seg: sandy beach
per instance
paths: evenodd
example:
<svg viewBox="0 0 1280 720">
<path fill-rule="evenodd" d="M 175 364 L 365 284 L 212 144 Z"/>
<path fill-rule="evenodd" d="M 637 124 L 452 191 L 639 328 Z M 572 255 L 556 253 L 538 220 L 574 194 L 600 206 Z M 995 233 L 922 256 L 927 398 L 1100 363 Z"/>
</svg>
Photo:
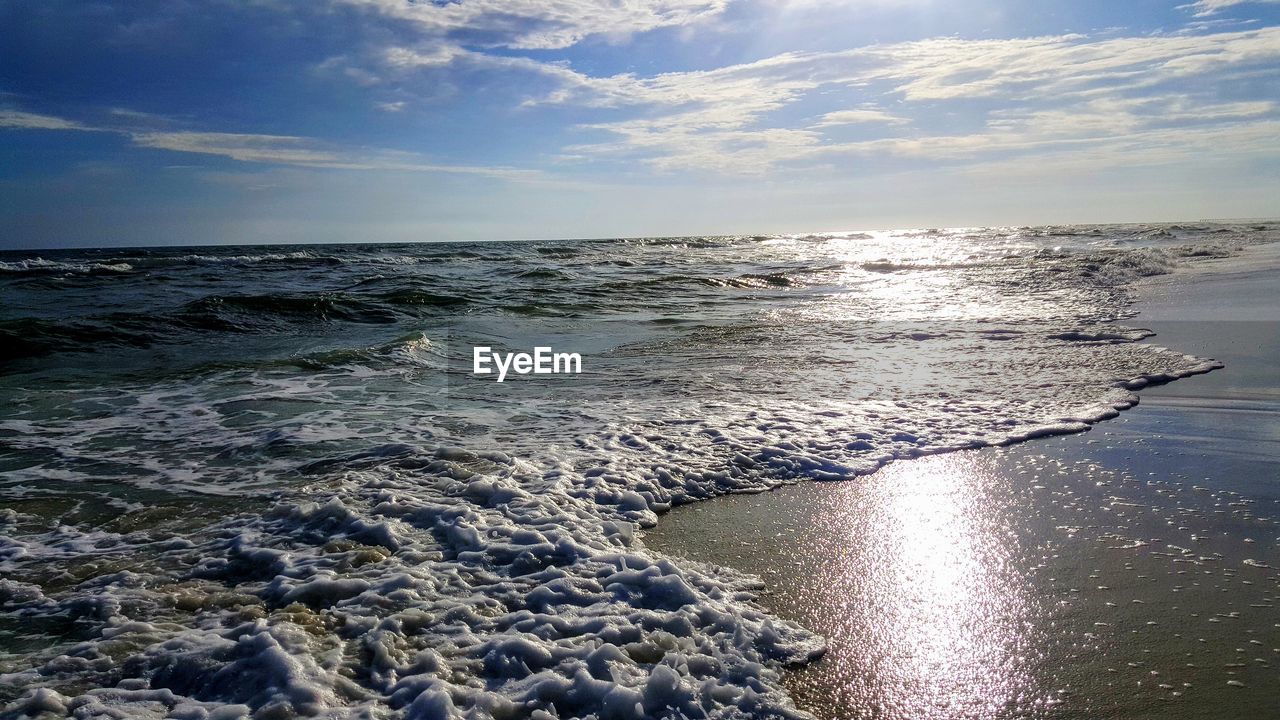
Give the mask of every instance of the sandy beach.
<svg viewBox="0 0 1280 720">
<path fill-rule="evenodd" d="M 650 549 L 737 569 L 761 577 L 760 604 L 827 637 L 829 650 L 822 661 L 790 672 L 786 683 L 801 708 L 821 718 L 1156 717 L 1263 717 L 1280 705 L 1280 380 L 1273 362 L 1280 353 L 1274 245 L 1207 267 L 1208 272 L 1159 277 L 1147 283 L 1130 324 L 1157 332 L 1148 342 L 1221 360 L 1222 370 L 1141 391 L 1141 405 L 1082 434 L 897 462 L 869 476 L 839 483 L 803 483 L 765 494 L 733 496 L 674 509 L 644 539 Z"/>
</svg>

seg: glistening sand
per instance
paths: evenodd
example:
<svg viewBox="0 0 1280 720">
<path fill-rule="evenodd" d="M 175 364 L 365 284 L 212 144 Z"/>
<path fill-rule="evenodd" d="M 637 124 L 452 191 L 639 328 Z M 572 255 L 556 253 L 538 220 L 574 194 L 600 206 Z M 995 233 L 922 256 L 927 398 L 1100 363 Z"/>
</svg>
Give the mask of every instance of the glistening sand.
<svg viewBox="0 0 1280 720">
<path fill-rule="evenodd" d="M 1158 331 L 1151 342 L 1222 360 L 1226 369 L 1143 391 L 1140 406 L 1083 434 L 898 462 L 866 477 L 846 482 L 803 484 L 757 495 L 739 495 L 675 509 L 644 537 L 649 548 L 755 573 L 766 583 L 759 600 L 767 609 L 826 635 L 829 651 L 820 662 L 789 673 L 785 682 L 800 706 L 821 718 L 982 718 L 1001 717 L 1178 718 L 1271 717 L 1280 706 L 1280 392 L 1279 275 L 1261 253 L 1217 274 L 1164 278 L 1147 292 L 1141 315 L 1128 323 Z"/>
</svg>

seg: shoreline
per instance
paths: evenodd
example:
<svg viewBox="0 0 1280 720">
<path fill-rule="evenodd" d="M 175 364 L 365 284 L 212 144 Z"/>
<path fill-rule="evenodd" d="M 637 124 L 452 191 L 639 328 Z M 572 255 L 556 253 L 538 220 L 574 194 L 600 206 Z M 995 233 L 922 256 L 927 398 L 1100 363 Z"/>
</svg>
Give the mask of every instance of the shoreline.
<svg viewBox="0 0 1280 720">
<path fill-rule="evenodd" d="M 1176 701 L 1180 717 L 1211 717 L 1227 708 L 1244 715 L 1280 703 L 1273 676 L 1280 659 L 1280 591 L 1279 490 L 1264 480 L 1280 474 L 1280 380 L 1266 359 L 1280 351 L 1274 303 L 1279 245 L 1249 249 L 1201 273 L 1179 272 L 1140 284 L 1135 316 L 1121 322 L 1158 332 L 1146 342 L 1225 362 L 1227 367 L 1199 377 L 1143 388 L 1140 405 L 1085 432 L 891 463 L 872 474 L 841 483 L 803 483 L 760 495 L 727 497 L 674 509 L 643 537 L 649 549 L 759 575 L 766 584 L 757 601 L 768 610 L 826 636 L 828 656 L 787 674 L 785 684 L 800 708 L 821 717 L 979 717 L 995 715 L 1138 717 L 1168 714 Z M 1156 629 L 1187 623 L 1206 637 Z M 1197 571 L 1215 582 L 1186 579 Z M 921 541 L 921 531 L 947 539 Z"/>
</svg>

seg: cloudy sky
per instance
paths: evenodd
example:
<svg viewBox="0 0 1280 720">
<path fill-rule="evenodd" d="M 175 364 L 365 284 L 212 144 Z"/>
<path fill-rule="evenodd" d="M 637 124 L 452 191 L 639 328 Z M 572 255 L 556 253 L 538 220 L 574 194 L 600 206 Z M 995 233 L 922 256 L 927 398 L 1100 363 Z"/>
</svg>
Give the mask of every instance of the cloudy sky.
<svg viewBox="0 0 1280 720">
<path fill-rule="evenodd" d="M 903 227 L 1278 216 L 1280 205 L 1280 6 L 1276 0 L 1204 0 L 1188 3 L 1123 0 L 384 0 L 0 0 L 0 247 L 265 242 L 390 241 L 788 232 Z"/>
</svg>

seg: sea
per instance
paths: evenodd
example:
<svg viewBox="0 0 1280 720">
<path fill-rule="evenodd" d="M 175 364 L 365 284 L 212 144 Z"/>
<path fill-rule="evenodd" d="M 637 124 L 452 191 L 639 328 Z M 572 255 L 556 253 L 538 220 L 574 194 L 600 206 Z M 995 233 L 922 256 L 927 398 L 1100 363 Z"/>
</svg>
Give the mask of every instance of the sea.
<svg viewBox="0 0 1280 720">
<path fill-rule="evenodd" d="M 1159 345 L 1131 318 L 1134 284 L 1280 240 L 1280 221 L 924 229 L 782 235 L 517 242 L 189 247 L 0 252 L 0 704 L 2 716 L 340 718 L 802 718 L 781 678 L 825 653 L 824 637 L 757 604 L 759 576 L 650 550 L 640 536 L 674 506 L 809 481 L 853 482 L 890 463 L 1083 431 L 1136 405 L 1140 389 L 1220 368 L 1215 360 Z M 581 374 L 475 374 L 476 347 L 507 353 L 544 347 L 581 356 Z"/>
</svg>

